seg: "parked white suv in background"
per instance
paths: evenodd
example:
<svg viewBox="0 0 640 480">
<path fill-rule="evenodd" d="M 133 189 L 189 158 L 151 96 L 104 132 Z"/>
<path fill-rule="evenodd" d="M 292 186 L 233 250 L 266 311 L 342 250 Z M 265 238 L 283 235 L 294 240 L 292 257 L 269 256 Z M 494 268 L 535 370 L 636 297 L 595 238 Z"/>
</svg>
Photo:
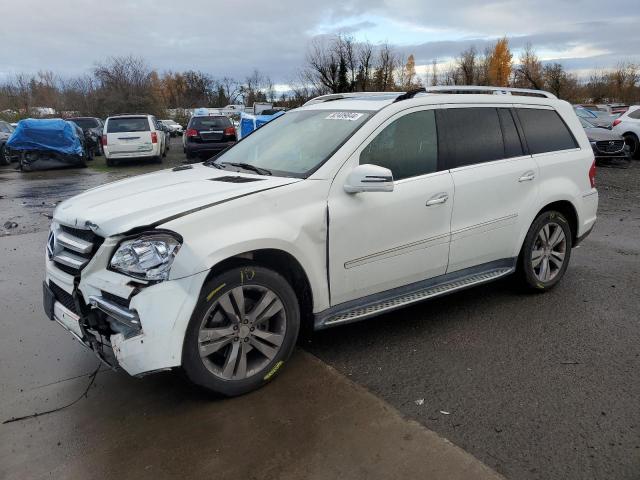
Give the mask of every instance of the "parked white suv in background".
<svg viewBox="0 0 640 480">
<path fill-rule="evenodd" d="M 112 166 L 118 161 L 122 160 L 147 158 L 158 162 L 162 162 L 162 157 L 166 156 L 166 137 L 165 132 L 157 128 L 155 116 L 149 115 L 137 115 L 120 115 L 108 117 L 104 126 L 102 138 L 102 143 L 107 165 Z"/>
<path fill-rule="evenodd" d="M 47 248 L 44 304 L 48 317 L 57 321 L 106 361 L 136 375 L 181 367 L 193 383 L 229 396 L 251 391 L 272 379 L 291 354 L 300 331 L 325 328 L 368 318 L 403 306 L 514 274 L 529 288 L 543 292 L 558 283 L 567 269 L 572 249 L 594 228 L 598 201 L 593 151 L 572 106 L 546 92 L 482 88 L 446 87 L 423 92 L 331 95 L 320 97 L 264 126 L 213 160 L 131 178 L 96 188 L 61 203 L 55 211 Z"/>
<path fill-rule="evenodd" d="M 632 106 L 619 117 L 613 121 L 613 126 L 612 130 L 622 136 L 629 147 L 631 158 L 640 159 L 640 106 Z"/>
</svg>

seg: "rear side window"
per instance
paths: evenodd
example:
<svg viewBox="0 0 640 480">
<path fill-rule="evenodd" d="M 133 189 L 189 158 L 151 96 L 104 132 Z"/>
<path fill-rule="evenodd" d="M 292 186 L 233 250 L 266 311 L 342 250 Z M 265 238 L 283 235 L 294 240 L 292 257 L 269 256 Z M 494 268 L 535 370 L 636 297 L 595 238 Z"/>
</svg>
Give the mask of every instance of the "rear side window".
<svg viewBox="0 0 640 480">
<path fill-rule="evenodd" d="M 506 108 L 499 108 L 498 113 L 502 130 L 504 145 L 504 158 L 511 158 L 521 156 L 524 154 L 520 137 L 517 130 L 512 114 L 511 110 Z"/>
<path fill-rule="evenodd" d="M 189 127 L 187 128 L 200 130 L 217 129 L 222 129 L 231 126 L 231 121 L 226 117 L 221 116 L 217 117 L 193 117 L 189 123 Z"/>
<path fill-rule="evenodd" d="M 531 154 L 550 152 L 577 148 L 578 144 L 570 131 L 564 122 L 555 110 L 544 109 L 518 108 L 517 112 Z"/>
<path fill-rule="evenodd" d="M 107 133 L 114 133 L 135 132 L 150 131 L 150 125 L 148 119 L 145 117 L 126 117 L 124 118 L 112 118 L 108 120 L 107 127 Z"/>
<path fill-rule="evenodd" d="M 634 119 L 640 119 L 640 109 L 637 109 L 628 114 L 628 117 Z"/>
<path fill-rule="evenodd" d="M 435 114 L 433 110 L 428 110 L 408 114 L 394 121 L 382 130 L 365 148 L 360 155 L 359 164 L 373 164 L 387 168 L 392 171 L 394 180 L 398 180 L 430 173 L 437 171 L 438 153 L 437 133 L 435 119 Z"/>
<path fill-rule="evenodd" d="M 465 108 L 440 109 L 437 114 L 441 161 L 449 169 L 501 159 L 505 157 L 505 147 L 497 109 L 489 107 L 473 107 Z"/>
</svg>

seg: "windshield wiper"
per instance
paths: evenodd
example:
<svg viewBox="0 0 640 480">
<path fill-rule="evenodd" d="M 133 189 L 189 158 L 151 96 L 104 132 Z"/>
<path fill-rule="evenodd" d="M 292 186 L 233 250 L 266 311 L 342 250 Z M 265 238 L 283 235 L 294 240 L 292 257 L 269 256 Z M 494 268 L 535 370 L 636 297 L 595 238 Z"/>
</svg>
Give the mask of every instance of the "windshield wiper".
<svg viewBox="0 0 640 480">
<path fill-rule="evenodd" d="M 248 170 L 253 171 L 261 175 L 272 175 L 271 171 L 267 169 L 259 167 L 246 163 L 225 162 L 221 162 L 221 165 L 229 165 L 241 168 Z"/>
</svg>

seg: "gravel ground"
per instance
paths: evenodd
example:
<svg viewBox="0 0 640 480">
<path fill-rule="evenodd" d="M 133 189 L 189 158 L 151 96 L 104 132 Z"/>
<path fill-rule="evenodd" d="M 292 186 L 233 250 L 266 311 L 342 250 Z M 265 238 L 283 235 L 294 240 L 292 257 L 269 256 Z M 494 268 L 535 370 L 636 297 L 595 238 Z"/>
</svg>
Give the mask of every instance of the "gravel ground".
<svg viewBox="0 0 640 480">
<path fill-rule="evenodd" d="M 640 384 L 639 380 L 640 346 L 640 161 L 628 169 L 599 168 L 598 173 L 600 196 L 599 218 L 594 232 L 573 254 L 566 278 L 552 291 L 541 295 L 526 294 L 516 289 L 510 279 L 451 295 L 358 324 L 317 333 L 306 348 L 413 419 L 444 436 L 511 479 L 640 479 Z M 174 139 L 173 147 L 163 166 L 135 162 L 109 169 L 100 156 L 86 169 L 23 174 L 8 166 L 0 169 L 0 237 L 46 230 L 55 204 L 71 195 L 112 180 L 182 163 L 184 156 L 178 139 Z"/>
</svg>

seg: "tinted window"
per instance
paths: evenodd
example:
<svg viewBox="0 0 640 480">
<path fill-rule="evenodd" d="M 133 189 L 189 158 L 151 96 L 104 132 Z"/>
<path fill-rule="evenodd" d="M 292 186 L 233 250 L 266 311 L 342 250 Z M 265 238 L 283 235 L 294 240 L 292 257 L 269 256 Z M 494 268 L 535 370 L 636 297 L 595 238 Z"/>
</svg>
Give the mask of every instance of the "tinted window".
<svg viewBox="0 0 640 480">
<path fill-rule="evenodd" d="M 634 119 L 640 119 L 640 109 L 637 109 L 628 114 L 628 117 Z"/>
<path fill-rule="evenodd" d="M 360 164 L 374 164 L 390 169 L 395 180 L 431 173 L 437 171 L 438 145 L 434 110 L 427 110 L 408 114 L 396 120 L 382 130 L 365 148 L 360 155 Z"/>
<path fill-rule="evenodd" d="M 438 136 L 440 144 L 440 151 L 441 159 L 447 168 L 453 168 L 501 159 L 505 157 L 505 149 L 497 108 L 481 107 L 472 108 L 458 108 L 438 110 Z"/>
<path fill-rule="evenodd" d="M 227 117 L 221 116 L 215 117 L 193 117 L 189 123 L 189 128 L 200 130 L 217 129 L 222 129 L 231 126 L 231 122 Z"/>
<path fill-rule="evenodd" d="M 91 118 L 71 118 L 70 121 L 72 121 L 77 124 L 80 128 L 84 129 L 95 128 L 99 127 L 100 125 L 97 119 Z"/>
<path fill-rule="evenodd" d="M 520 156 L 524 154 L 520 138 L 510 109 L 504 108 L 499 108 L 498 113 L 502 130 L 504 145 L 504 158 L 510 158 Z"/>
<path fill-rule="evenodd" d="M 148 119 L 145 117 L 125 117 L 123 118 L 112 118 L 108 120 L 107 133 L 135 132 L 150 131 L 150 127 Z"/>
<path fill-rule="evenodd" d="M 540 109 L 518 108 L 517 111 L 529 149 L 532 154 L 556 151 L 577 148 L 578 146 L 573 136 L 565 124 L 556 111 L 545 109 Z"/>
</svg>

